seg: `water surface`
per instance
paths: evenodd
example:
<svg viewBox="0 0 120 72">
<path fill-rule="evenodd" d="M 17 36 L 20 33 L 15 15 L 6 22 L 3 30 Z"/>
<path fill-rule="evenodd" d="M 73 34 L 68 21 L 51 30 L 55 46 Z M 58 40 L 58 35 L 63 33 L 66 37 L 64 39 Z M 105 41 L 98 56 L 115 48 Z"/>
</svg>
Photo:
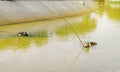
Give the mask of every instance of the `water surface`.
<svg viewBox="0 0 120 72">
<path fill-rule="evenodd" d="M 80 16 L 78 16 L 66 18 L 66 20 L 71 24 L 69 25 L 65 20 L 65 19 L 60 19 L 51 20 L 35 22 L 19 24 L 16 25 L 0 26 L 0 72 L 120 72 L 120 62 L 119 64 L 120 58 L 120 51 L 119 44 L 120 38 L 119 40 L 120 34 L 120 15 L 119 17 L 120 9 L 120 4 L 116 4 L 112 3 L 114 4 L 107 5 L 104 7 L 100 7 L 97 11 Z M 89 48 L 83 48 L 82 45 L 74 32 L 75 30 L 77 33 L 82 41 L 95 41 L 99 44 L 97 46 Z M 20 31 L 26 31 L 28 32 L 30 36 L 28 37 L 17 37 L 16 34 Z M 71 25 L 74 29 L 74 31 L 71 27 L 69 26 Z"/>
</svg>

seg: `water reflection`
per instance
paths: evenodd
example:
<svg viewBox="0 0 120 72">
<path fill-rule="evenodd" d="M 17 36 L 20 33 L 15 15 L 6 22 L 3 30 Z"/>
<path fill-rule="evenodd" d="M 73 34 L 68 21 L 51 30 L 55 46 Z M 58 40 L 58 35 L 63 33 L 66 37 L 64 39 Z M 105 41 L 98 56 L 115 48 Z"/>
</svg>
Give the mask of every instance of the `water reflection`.
<svg viewBox="0 0 120 72">
<path fill-rule="evenodd" d="M 104 5 L 105 7 L 104 3 L 100 3 L 98 4 L 99 10 L 98 8 L 98 13 L 101 17 L 104 13 L 105 9 Z"/>
<path fill-rule="evenodd" d="M 20 49 L 26 49 L 30 47 L 32 43 L 33 44 L 36 46 L 41 46 L 47 43 L 48 41 L 48 37 L 51 36 L 51 37 L 54 36 L 61 36 L 65 37 L 72 33 L 73 35 L 74 33 L 71 29 L 71 28 L 66 22 L 64 19 L 56 19 L 54 20 L 49 20 L 37 22 L 26 23 L 14 25 L 0 26 L 1 36 L 0 36 L 1 38 L 0 43 L 2 46 L 0 48 L 1 50 L 4 49 L 10 48 L 11 50 L 11 48 L 15 50 Z M 96 27 L 96 19 L 89 14 L 88 14 L 84 16 L 82 16 L 70 17 L 66 19 L 71 23 L 71 24 L 75 30 L 76 30 L 78 34 L 85 35 L 85 34 L 90 32 L 94 30 Z M 27 31 L 29 35 L 28 37 L 18 37 L 16 36 L 17 32 L 21 32 L 19 31 Z"/>
<path fill-rule="evenodd" d="M 84 48 L 84 52 L 87 53 L 89 53 L 90 49 L 91 48 Z"/>
<path fill-rule="evenodd" d="M 107 16 L 111 19 L 119 21 L 120 19 L 119 12 L 120 14 L 120 2 L 116 3 L 118 2 L 109 2 L 111 3 L 103 4 L 104 3 L 99 3 L 99 8 L 98 13 L 101 17 L 104 13 L 107 13 Z"/>
<path fill-rule="evenodd" d="M 106 12 L 107 12 L 109 18 L 114 20 L 118 20 L 119 22 L 120 18 L 119 14 L 120 12 L 120 2 L 119 4 L 115 4 L 113 3 L 107 6 L 107 8 Z"/>
<path fill-rule="evenodd" d="M 83 20 L 75 23 L 70 23 L 74 29 L 75 29 L 77 33 L 83 35 L 92 31 L 96 28 L 96 19 L 92 18 L 91 20 L 91 15 L 90 14 L 88 15 L 81 19 Z M 57 30 L 57 34 L 63 36 L 67 35 L 71 33 L 75 34 L 74 33 L 74 31 L 72 31 L 71 26 L 70 28 L 69 24 L 65 24 L 65 26 L 63 27 L 59 27 Z M 70 22 L 73 20 L 71 19 L 66 19 Z M 80 18 L 79 20 L 81 20 Z"/>
<path fill-rule="evenodd" d="M 71 30 L 70 26 L 66 23 L 64 19 L 57 19 L 48 21 L 44 21 L 27 23 L 20 24 L 18 25 L 0 26 L 0 31 L 2 32 L 0 42 L 0 72 L 25 72 L 23 71 L 30 72 L 114 72 L 116 71 L 120 72 L 120 62 L 119 64 L 120 59 L 119 54 L 120 56 L 119 40 L 120 42 L 119 36 L 120 38 L 120 29 L 116 27 L 116 23 L 120 24 L 119 19 L 118 17 L 114 16 L 115 14 L 112 13 L 119 13 L 119 9 L 115 10 L 117 11 L 110 11 L 114 8 L 118 7 L 116 6 L 111 7 L 108 5 L 104 7 L 99 7 L 102 9 L 98 9 L 98 13 L 87 14 L 83 16 L 72 17 L 68 18 L 67 19 L 72 26 L 77 32 L 80 36 L 80 37 L 88 34 L 92 35 L 88 38 L 88 37 L 82 39 L 96 41 L 100 44 L 95 48 L 82 48 L 82 47 L 73 31 Z M 16 33 L 20 31 L 26 31 L 31 35 L 28 37 L 16 37 Z M 58 37 L 62 37 L 66 39 L 67 40 L 62 40 Z M 96 20 L 92 15 L 97 16 L 95 17 L 99 20 Z M 115 19 L 114 23 L 112 22 L 113 18 Z M 113 14 L 113 16 L 109 16 L 109 15 Z M 8 33 L 6 33 L 2 31 L 6 31 Z M 110 13 L 111 13 L 111 14 L 107 14 Z M 22 52 L 25 51 L 27 52 Z"/>
<path fill-rule="evenodd" d="M 90 48 L 81 48 L 83 49 L 79 49 L 75 56 L 73 60 L 68 67 L 66 72 L 72 71 L 71 70 L 73 66 L 74 68 L 74 66 L 81 56 L 81 55 L 83 52 L 84 50 L 84 53 L 88 53 L 90 50 Z"/>
<path fill-rule="evenodd" d="M 47 37 L 43 37 L 39 38 L 39 37 L 34 38 L 28 37 L 12 37 L 8 38 L 2 39 L 0 41 L 0 51 L 5 50 L 15 50 L 13 51 L 20 50 L 25 50 L 29 48 L 29 46 L 30 48 L 32 44 L 34 44 L 39 47 L 47 43 Z"/>
<path fill-rule="evenodd" d="M 34 39 L 34 41 L 35 45 L 39 47 L 43 45 L 48 43 L 48 38 L 44 37 L 40 38 L 38 37 Z"/>
</svg>

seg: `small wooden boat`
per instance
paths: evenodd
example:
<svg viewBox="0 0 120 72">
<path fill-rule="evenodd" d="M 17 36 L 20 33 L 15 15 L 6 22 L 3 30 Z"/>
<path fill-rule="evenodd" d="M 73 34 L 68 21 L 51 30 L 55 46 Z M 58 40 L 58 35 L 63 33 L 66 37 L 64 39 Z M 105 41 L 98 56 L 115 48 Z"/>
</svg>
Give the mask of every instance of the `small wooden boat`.
<svg viewBox="0 0 120 72">
<path fill-rule="evenodd" d="M 18 32 L 17 36 L 28 36 L 27 32 Z"/>
</svg>

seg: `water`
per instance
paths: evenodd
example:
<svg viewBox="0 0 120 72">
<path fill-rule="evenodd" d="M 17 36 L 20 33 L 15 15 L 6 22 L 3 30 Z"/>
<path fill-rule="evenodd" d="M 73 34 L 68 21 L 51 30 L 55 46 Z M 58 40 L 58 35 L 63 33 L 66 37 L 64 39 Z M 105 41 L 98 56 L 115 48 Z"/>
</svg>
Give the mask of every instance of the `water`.
<svg viewBox="0 0 120 72">
<path fill-rule="evenodd" d="M 120 5 L 118 4 L 112 4 L 104 7 L 100 7 L 97 11 L 87 14 L 80 16 L 78 16 L 66 18 L 69 23 L 71 24 L 74 29 L 79 35 L 80 39 L 84 42 L 85 41 L 95 41 L 99 44 L 97 46 L 89 48 L 82 48 L 82 44 L 79 41 L 76 35 L 69 25 L 66 23 L 64 19 L 59 19 L 36 22 L 26 23 L 21 24 L 4 26 L 0 26 L 0 32 L 1 30 L 0 39 L 0 72 L 120 72 L 120 62 L 119 64 L 120 58 L 120 51 L 119 44 L 120 38 L 119 40 L 120 32 L 120 15 L 119 17 L 120 9 Z M 20 31 L 26 31 L 28 32 L 30 36 L 28 37 L 17 37 L 16 34 Z"/>
</svg>

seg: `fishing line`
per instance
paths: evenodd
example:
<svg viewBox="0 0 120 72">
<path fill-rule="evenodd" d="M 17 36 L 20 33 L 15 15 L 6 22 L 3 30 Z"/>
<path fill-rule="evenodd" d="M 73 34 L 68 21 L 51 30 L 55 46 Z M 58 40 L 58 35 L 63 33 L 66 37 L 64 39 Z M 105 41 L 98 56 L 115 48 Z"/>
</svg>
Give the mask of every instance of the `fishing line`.
<svg viewBox="0 0 120 72">
<path fill-rule="evenodd" d="M 73 61 L 68 67 L 67 72 L 69 72 L 69 71 L 79 58 L 79 57 L 84 49 L 84 45 L 78 34 L 73 27 L 68 21 L 65 17 L 63 17 L 64 19 L 71 28 L 76 35 L 83 47 L 81 50 L 80 48 L 80 50 L 77 55 L 76 55 L 74 60 Z"/>
<path fill-rule="evenodd" d="M 78 34 L 72 26 L 67 20 L 65 17 L 63 17 L 64 19 L 71 28 L 78 38 L 83 47 L 84 47 L 84 45 Z"/>
</svg>

